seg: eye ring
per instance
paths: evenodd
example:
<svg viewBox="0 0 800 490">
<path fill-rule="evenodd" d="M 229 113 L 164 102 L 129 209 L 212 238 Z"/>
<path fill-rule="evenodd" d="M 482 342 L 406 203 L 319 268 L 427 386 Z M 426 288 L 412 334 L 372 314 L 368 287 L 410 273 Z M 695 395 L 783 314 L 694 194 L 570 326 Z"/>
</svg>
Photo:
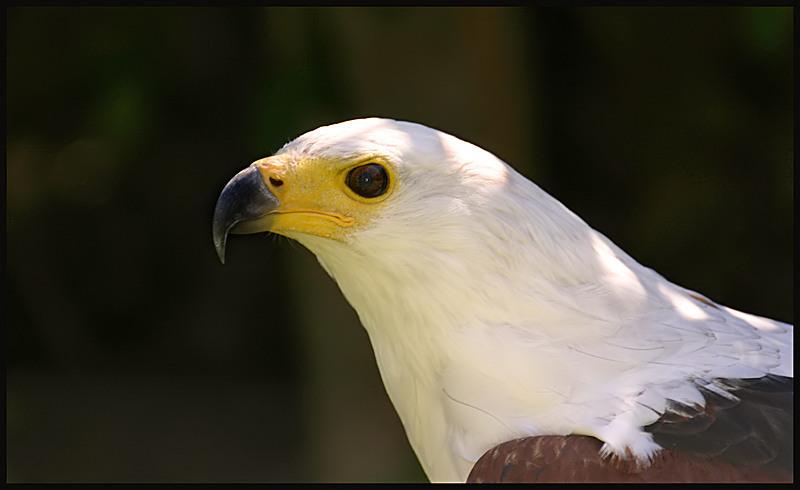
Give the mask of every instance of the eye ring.
<svg viewBox="0 0 800 490">
<path fill-rule="evenodd" d="M 346 184 L 353 192 L 362 197 L 367 198 L 375 198 L 384 194 L 388 188 L 389 182 L 389 177 L 387 171 L 382 165 L 375 163 L 369 163 L 353 168 L 347 175 L 346 180 Z"/>
</svg>

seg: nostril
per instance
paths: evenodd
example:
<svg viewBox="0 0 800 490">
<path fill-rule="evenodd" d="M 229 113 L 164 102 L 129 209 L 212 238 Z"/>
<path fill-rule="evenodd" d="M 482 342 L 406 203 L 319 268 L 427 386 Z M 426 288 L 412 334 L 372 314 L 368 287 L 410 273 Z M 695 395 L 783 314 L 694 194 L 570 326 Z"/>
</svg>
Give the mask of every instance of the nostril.
<svg viewBox="0 0 800 490">
<path fill-rule="evenodd" d="M 269 180 L 271 184 L 275 187 L 280 187 L 282 184 L 283 186 L 283 181 L 279 179 L 273 178 L 275 177 L 270 177 Z"/>
</svg>

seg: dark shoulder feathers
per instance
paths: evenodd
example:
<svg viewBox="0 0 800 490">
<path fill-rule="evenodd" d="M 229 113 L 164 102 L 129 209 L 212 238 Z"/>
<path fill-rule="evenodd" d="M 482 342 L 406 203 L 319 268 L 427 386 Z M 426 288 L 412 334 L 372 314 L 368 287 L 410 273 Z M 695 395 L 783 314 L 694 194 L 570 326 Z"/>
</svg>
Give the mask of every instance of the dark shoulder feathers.
<svg viewBox="0 0 800 490">
<path fill-rule="evenodd" d="M 527 437 L 500 444 L 482 456 L 468 477 L 468 482 L 660 482 L 667 483 L 690 482 L 791 482 L 793 478 L 793 378 L 769 375 L 759 379 L 717 379 L 714 384 L 733 396 L 723 396 L 709 389 L 698 387 L 706 400 L 706 406 L 691 406 L 670 402 L 665 414 L 656 422 L 644 428 L 664 450 L 660 451 L 646 467 L 631 459 L 605 458 L 600 456 L 601 441 L 593 437 L 577 435 Z"/>
</svg>

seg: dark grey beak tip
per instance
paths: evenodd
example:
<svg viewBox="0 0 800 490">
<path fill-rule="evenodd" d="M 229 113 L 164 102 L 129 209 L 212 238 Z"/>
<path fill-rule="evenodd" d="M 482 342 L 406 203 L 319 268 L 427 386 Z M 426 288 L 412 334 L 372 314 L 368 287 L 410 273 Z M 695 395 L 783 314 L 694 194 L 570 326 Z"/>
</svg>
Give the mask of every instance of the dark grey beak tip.
<svg viewBox="0 0 800 490">
<path fill-rule="evenodd" d="M 227 233 L 224 234 L 219 241 L 218 236 L 215 230 L 214 235 L 214 245 L 219 259 L 221 264 L 225 265 L 225 250 L 227 238 Z"/>
<path fill-rule="evenodd" d="M 225 262 L 225 255 L 227 236 L 237 224 L 262 217 L 279 206 L 280 202 L 269 190 L 262 178 L 256 166 L 251 165 L 234 176 L 223 189 L 218 199 L 213 216 L 212 231 L 214 245 L 218 256 L 223 265 Z"/>
<path fill-rule="evenodd" d="M 225 253 L 228 233 L 233 224 L 228 223 L 229 219 L 226 215 L 225 210 L 226 207 L 224 203 L 220 204 L 225 191 L 223 189 L 223 193 L 218 200 L 215 210 L 212 226 L 213 243 L 220 262 L 224 265 L 225 261 Z"/>
</svg>

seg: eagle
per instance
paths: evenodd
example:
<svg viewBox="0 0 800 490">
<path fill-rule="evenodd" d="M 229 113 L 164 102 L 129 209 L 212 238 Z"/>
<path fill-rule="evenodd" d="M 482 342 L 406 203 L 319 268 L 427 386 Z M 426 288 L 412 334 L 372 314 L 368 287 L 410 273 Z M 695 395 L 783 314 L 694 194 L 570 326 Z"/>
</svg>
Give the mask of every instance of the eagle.
<svg viewBox="0 0 800 490">
<path fill-rule="evenodd" d="M 427 477 L 433 482 L 496 481 L 792 481 L 793 419 L 792 325 L 731 309 L 675 284 L 642 265 L 550 195 L 488 151 L 446 133 L 417 123 L 366 117 L 317 128 L 287 143 L 273 155 L 256 161 L 234 176 L 221 192 L 213 216 L 213 243 L 223 264 L 228 234 L 272 232 L 294 239 L 311 251 L 336 283 L 368 333 L 384 386 Z"/>
</svg>

